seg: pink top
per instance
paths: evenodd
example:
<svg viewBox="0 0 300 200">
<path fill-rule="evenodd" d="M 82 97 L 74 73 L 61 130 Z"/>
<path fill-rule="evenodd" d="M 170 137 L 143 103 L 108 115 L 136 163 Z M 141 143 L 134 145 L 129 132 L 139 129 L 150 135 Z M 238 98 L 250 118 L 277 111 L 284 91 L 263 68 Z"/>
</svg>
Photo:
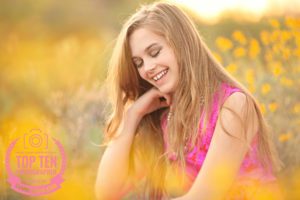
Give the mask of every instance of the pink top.
<svg viewBox="0 0 300 200">
<path fill-rule="evenodd" d="M 191 181 L 194 181 L 202 166 L 209 148 L 219 114 L 218 103 L 219 99 L 217 94 L 215 94 L 213 100 L 213 107 L 212 114 L 210 118 L 208 126 L 206 131 L 198 145 L 191 151 L 187 153 L 186 158 L 186 168 L 187 174 Z M 258 148 L 257 133 L 252 142 L 251 147 L 247 153 L 241 165 L 240 170 L 237 176 L 238 182 L 245 182 L 242 180 L 255 180 L 261 182 L 268 182 L 276 180 L 275 176 L 269 171 L 265 170 L 259 161 L 258 156 Z M 241 89 L 232 87 L 224 83 L 221 86 L 222 90 L 225 90 L 223 98 L 221 98 L 221 106 L 229 96 L 235 92 L 241 91 L 239 90 Z M 162 117 L 161 124 L 164 136 L 165 150 L 167 150 L 169 146 L 168 141 L 168 137 L 166 129 L 167 125 L 166 115 Z M 200 130 L 201 130 L 203 123 L 204 112 L 203 112 L 200 119 Z M 176 160 L 176 155 L 172 154 L 168 156 L 171 161 Z"/>
</svg>

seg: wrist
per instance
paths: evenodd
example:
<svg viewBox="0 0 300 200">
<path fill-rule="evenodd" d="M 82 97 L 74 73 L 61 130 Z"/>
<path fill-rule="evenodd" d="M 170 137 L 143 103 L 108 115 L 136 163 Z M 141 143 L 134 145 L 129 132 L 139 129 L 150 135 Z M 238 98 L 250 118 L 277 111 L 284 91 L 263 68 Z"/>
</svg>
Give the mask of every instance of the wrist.
<svg viewBox="0 0 300 200">
<path fill-rule="evenodd" d="M 131 108 L 129 108 L 126 112 L 124 117 L 125 119 L 125 123 L 134 123 L 138 124 L 142 118 L 144 116 L 135 110 Z"/>
<path fill-rule="evenodd" d="M 130 107 L 125 114 L 126 119 L 127 118 L 134 119 L 139 121 L 143 118 L 143 114 L 139 111 L 133 107 Z"/>
</svg>

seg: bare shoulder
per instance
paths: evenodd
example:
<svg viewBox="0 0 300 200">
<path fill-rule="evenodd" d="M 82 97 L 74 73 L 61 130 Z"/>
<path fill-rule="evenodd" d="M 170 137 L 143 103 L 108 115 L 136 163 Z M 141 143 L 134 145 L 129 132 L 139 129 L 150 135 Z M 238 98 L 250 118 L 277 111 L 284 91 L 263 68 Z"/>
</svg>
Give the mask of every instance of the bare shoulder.
<svg viewBox="0 0 300 200">
<path fill-rule="evenodd" d="M 228 107 L 229 107 L 235 110 L 239 110 L 243 108 L 245 106 L 246 106 L 247 101 L 247 97 L 245 93 L 241 92 L 235 92 L 229 96 L 225 101 L 223 106 Z"/>
<path fill-rule="evenodd" d="M 241 92 L 235 92 L 229 96 L 225 101 L 221 109 L 221 113 L 220 115 L 222 122 L 223 126 L 227 131 L 231 133 L 237 137 L 243 137 L 242 135 L 246 134 L 249 139 L 253 137 L 257 131 L 258 129 L 258 121 L 257 114 L 255 110 L 254 103 L 252 99 L 247 97 L 245 93 Z M 242 131 L 243 132 L 245 133 L 241 135 Z M 236 130 L 241 130 L 239 131 Z"/>
</svg>

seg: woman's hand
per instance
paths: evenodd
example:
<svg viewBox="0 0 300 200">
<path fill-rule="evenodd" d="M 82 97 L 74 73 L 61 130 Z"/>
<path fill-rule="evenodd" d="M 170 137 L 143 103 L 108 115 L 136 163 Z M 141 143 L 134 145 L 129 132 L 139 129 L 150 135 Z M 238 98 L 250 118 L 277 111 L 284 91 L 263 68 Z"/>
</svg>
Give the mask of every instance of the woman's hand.
<svg viewBox="0 0 300 200">
<path fill-rule="evenodd" d="M 163 93 L 156 88 L 154 87 L 151 88 L 151 89 L 146 92 L 135 101 L 131 106 L 128 111 L 130 112 L 134 112 L 136 114 L 141 118 L 145 115 L 163 107 L 167 107 L 171 105 L 171 96 L 168 94 Z"/>
</svg>

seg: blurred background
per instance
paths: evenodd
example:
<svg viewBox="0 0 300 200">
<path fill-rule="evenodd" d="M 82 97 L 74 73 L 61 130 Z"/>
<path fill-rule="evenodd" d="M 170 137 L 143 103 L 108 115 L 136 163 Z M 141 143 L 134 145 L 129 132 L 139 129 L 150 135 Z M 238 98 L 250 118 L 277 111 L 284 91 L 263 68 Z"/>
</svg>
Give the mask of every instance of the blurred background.
<svg viewBox="0 0 300 200">
<path fill-rule="evenodd" d="M 105 113 L 108 107 L 105 93 L 101 88 L 107 72 L 107 66 L 115 39 L 125 19 L 136 10 L 141 3 L 148 3 L 153 1 L 97 0 L 46 0 L 42 1 L 28 0 L 0 0 L 0 161 L 0 199 L 95 199 L 93 187 L 99 162 L 104 149 L 97 144 L 101 144 Z M 213 0 L 207 1 L 177 0 L 194 20 L 200 33 L 217 58 L 231 74 L 248 87 L 259 101 L 263 112 L 273 130 L 275 142 L 285 166 L 279 175 L 280 181 L 286 192 L 288 199 L 300 199 L 300 173 L 300 91 L 300 0 Z M 6 180 L 7 176 L 4 163 L 6 149 L 11 141 L 34 127 L 39 127 L 59 140 L 64 146 L 67 154 L 68 162 L 61 189 L 49 195 L 34 198 L 25 196 L 11 190 Z"/>
</svg>

